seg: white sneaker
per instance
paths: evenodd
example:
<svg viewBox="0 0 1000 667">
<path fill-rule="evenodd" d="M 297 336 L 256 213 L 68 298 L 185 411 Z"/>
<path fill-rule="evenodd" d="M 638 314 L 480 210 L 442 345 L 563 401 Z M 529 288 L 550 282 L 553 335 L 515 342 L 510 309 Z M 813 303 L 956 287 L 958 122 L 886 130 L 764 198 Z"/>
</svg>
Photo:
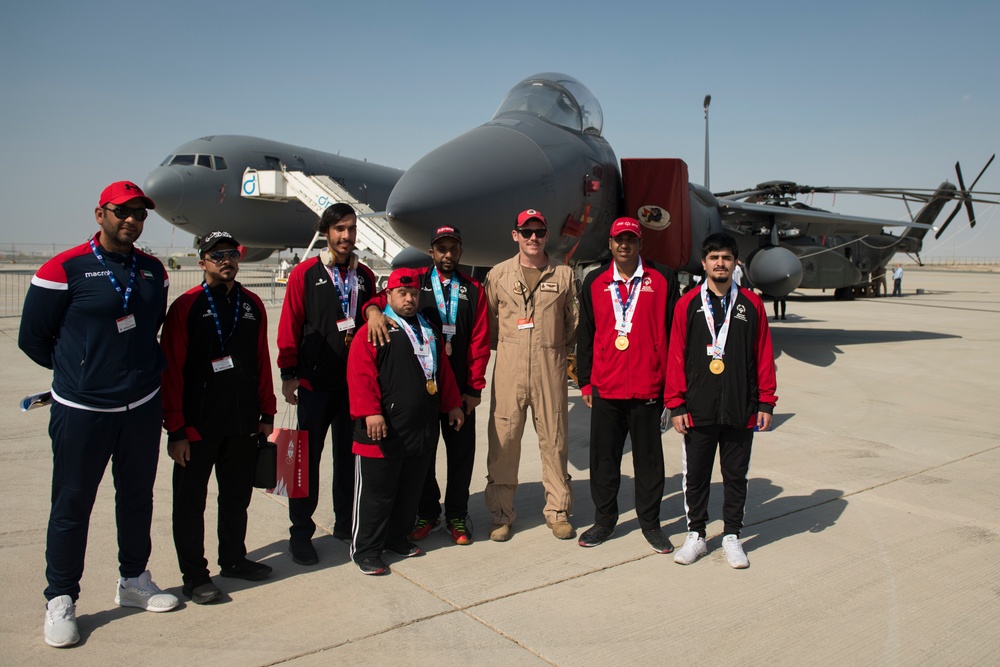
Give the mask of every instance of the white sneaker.
<svg viewBox="0 0 1000 667">
<path fill-rule="evenodd" d="M 728 562 L 731 567 L 737 569 L 744 569 L 749 567 L 749 561 L 745 553 L 737 535 L 733 534 L 728 534 L 724 536 L 722 544 L 725 555 Z"/>
<path fill-rule="evenodd" d="M 44 629 L 45 642 L 49 645 L 58 648 L 71 646 L 77 643 L 80 639 L 75 616 L 75 604 L 69 595 L 62 595 L 49 600 L 46 607 L 46 615 Z"/>
<path fill-rule="evenodd" d="M 121 607 L 134 607 L 153 612 L 163 612 L 171 610 L 177 606 L 179 602 L 174 595 L 163 592 L 151 579 L 150 571 L 146 570 L 139 577 L 130 579 L 119 578 L 115 602 Z"/>
<path fill-rule="evenodd" d="M 677 564 L 688 565 L 693 563 L 703 556 L 707 554 L 707 548 L 705 539 L 696 532 L 689 532 L 686 537 L 684 545 L 675 553 L 674 560 Z"/>
</svg>

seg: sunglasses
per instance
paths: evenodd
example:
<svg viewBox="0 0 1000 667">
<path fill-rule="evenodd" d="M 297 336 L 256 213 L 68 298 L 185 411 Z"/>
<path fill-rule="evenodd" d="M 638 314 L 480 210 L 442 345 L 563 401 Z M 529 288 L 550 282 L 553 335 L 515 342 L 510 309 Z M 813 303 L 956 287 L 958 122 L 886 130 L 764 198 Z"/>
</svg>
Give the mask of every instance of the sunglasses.
<svg viewBox="0 0 1000 667">
<path fill-rule="evenodd" d="M 538 238 L 544 238 L 547 234 L 547 228 L 540 228 L 538 229 L 515 229 L 520 234 L 522 238 L 527 239 L 531 238 L 532 234 Z"/>
<path fill-rule="evenodd" d="M 211 252 L 206 255 L 206 259 L 208 259 L 214 263 L 218 264 L 225 260 L 236 261 L 240 261 L 240 251 L 236 249 L 228 249 L 226 250 L 219 250 Z"/>
<path fill-rule="evenodd" d="M 144 208 L 130 208 L 122 206 L 117 206 L 116 208 L 110 209 L 105 206 L 106 210 L 113 212 L 118 219 L 125 220 L 130 217 L 132 217 L 137 221 L 144 221 L 148 215 L 148 211 Z"/>
</svg>

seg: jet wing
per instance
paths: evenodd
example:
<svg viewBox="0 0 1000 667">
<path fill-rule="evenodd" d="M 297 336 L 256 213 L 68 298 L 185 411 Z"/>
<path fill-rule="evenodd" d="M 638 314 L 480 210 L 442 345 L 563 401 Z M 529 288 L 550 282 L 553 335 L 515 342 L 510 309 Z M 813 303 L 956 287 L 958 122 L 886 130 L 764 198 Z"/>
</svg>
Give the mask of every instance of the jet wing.
<svg viewBox="0 0 1000 667">
<path fill-rule="evenodd" d="M 927 224 L 839 214 L 805 207 L 784 206 L 763 204 L 755 204 L 732 200 L 718 199 L 721 222 L 728 228 L 741 233 L 751 233 L 776 224 L 783 236 L 791 236 L 787 231 L 795 229 L 799 232 L 796 236 L 827 236 L 849 234 L 865 234 L 880 233 L 883 227 L 903 227 L 930 230 L 931 226 Z"/>
</svg>

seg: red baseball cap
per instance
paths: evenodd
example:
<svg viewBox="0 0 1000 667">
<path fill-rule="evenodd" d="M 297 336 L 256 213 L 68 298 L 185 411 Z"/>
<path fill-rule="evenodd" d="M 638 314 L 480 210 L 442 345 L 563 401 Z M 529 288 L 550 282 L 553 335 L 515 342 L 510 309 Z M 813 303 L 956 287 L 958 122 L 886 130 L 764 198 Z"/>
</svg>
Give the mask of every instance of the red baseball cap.
<svg viewBox="0 0 1000 667">
<path fill-rule="evenodd" d="M 615 237 L 623 233 L 631 233 L 640 238 L 642 237 L 641 226 L 636 219 L 628 217 L 622 217 L 615 220 L 611 227 L 609 237 Z"/>
<path fill-rule="evenodd" d="M 390 275 L 387 283 L 386 290 L 390 290 L 401 287 L 408 288 L 420 288 L 420 275 L 417 270 L 409 268 L 397 268 Z"/>
<path fill-rule="evenodd" d="M 146 209 L 155 209 L 155 203 L 143 193 L 142 189 L 137 185 L 129 181 L 119 181 L 107 186 L 102 192 L 100 197 L 99 206 L 103 207 L 107 204 L 117 205 L 125 203 L 133 199 L 138 198 L 143 199 Z"/>
<path fill-rule="evenodd" d="M 529 221 L 534 219 L 539 221 L 547 227 L 547 223 L 543 215 L 535 209 L 528 209 L 518 214 L 516 227 L 521 227 Z"/>
</svg>

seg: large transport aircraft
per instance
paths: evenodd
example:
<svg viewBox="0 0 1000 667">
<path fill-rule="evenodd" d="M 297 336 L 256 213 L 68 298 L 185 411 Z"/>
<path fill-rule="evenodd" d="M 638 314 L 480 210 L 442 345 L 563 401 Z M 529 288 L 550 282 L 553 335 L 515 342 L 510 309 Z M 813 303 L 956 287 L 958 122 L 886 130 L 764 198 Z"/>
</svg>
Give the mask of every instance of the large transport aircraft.
<svg viewBox="0 0 1000 667">
<path fill-rule="evenodd" d="M 870 282 L 898 252 L 918 255 L 927 232 L 948 201 L 959 202 L 946 225 L 964 204 L 971 224 L 976 224 L 971 202 L 998 203 L 972 192 L 979 177 L 966 189 L 959 169 L 960 189 L 945 181 L 935 189 L 810 187 L 786 181 L 769 181 L 749 190 L 716 193 L 689 181 L 687 165 L 680 159 L 622 159 L 621 165 L 603 135 L 603 113 L 597 100 L 581 82 L 562 73 L 542 73 L 521 81 L 505 97 L 492 119 L 433 150 L 405 171 L 253 137 L 210 136 L 181 145 L 148 176 L 144 188 L 157 202 L 157 212 L 176 226 L 199 237 L 218 227 L 230 230 L 248 247 L 247 259 L 262 259 L 275 249 L 306 246 L 312 237 L 317 215 L 301 203 L 258 201 L 240 196 L 245 170 L 285 170 L 328 176 L 359 201 L 384 214 L 394 233 L 412 246 L 397 257 L 396 263 L 427 262 L 425 250 L 433 230 L 444 223 L 459 226 L 463 233 L 463 263 L 489 268 L 513 254 L 509 231 L 518 212 L 531 207 L 544 212 L 552 235 L 546 249 L 558 260 L 569 262 L 580 271 L 610 258 L 607 237 L 612 221 L 622 214 L 638 218 L 644 227 L 643 255 L 686 273 L 700 273 L 700 244 L 708 234 L 727 230 L 738 240 L 751 282 L 764 293 L 779 297 L 799 288 L 831 289 L 841 297 Z M 842 215 L 816 209 L 797 201 L 796 196 L 815 192 L 866 194 L 924 204 L 909 221 Z M 706 127 L 710 97 L 705 98 Z"/>
</svg>

